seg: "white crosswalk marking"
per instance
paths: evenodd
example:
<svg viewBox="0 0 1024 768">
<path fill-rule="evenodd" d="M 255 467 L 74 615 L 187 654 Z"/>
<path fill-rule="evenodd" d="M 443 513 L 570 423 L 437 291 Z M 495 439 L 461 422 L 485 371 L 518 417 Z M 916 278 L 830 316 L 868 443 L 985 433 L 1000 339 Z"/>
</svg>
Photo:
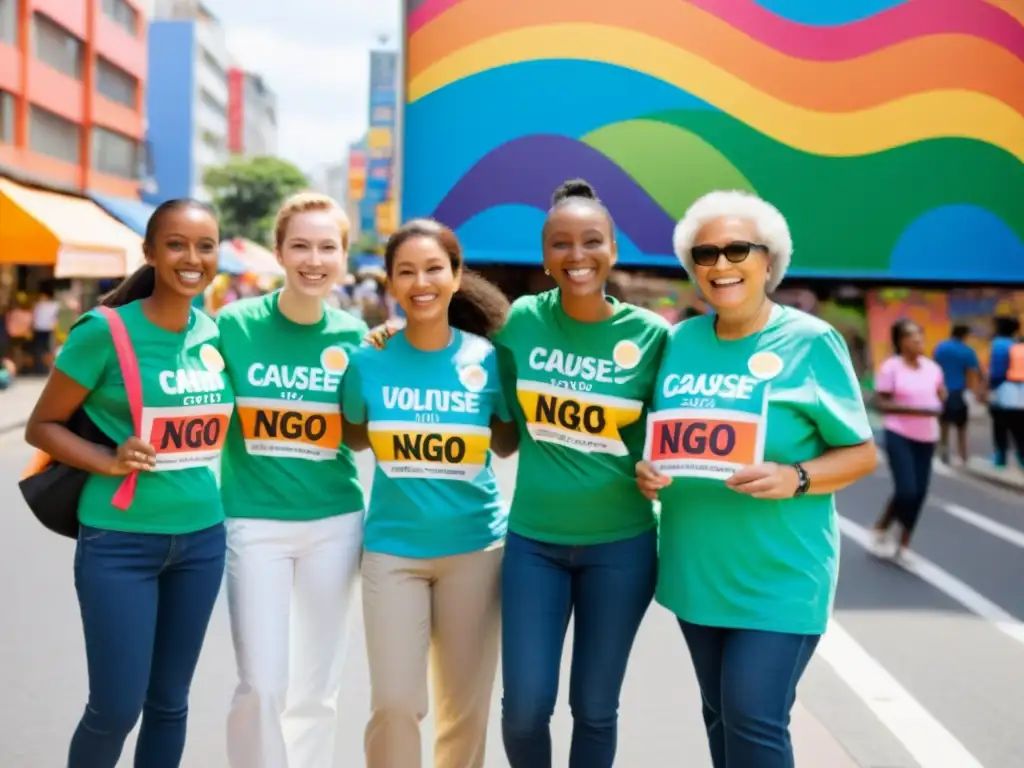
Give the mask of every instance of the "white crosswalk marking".
<svg viewBox="0 0 1024 768">
<path fill-rule="evenodd" d="M 900 742 L 922 768 L 983 768 L 982 764 L 948 731 L 874 658 L 862 647 L 836 621 L 831 621 L 818 649 L 818 653 Z"/>
<path fill-rule="evenodd" d="M 938 501 L 936 505 L 950 515 L 958 519 L 1019 548 L 1024 549 L 1024 532 L 1010 527 L 989 518 L 960 505 L 950 502 Z"/>
<path fill-rule="evenodd" d="M 976 615 L 987 620 L 996 628 L 1019 643 L 1024 644 L 1024 624 L 1006 611 L 962 581 L 925 558 L 915 553 L 909 555 L 913 573 Z M 842 534 L 866 550 L 871 549 L 871 534 L 867 529 L 847 518 L 839 516 L 839 526 Z"/>
</svg>

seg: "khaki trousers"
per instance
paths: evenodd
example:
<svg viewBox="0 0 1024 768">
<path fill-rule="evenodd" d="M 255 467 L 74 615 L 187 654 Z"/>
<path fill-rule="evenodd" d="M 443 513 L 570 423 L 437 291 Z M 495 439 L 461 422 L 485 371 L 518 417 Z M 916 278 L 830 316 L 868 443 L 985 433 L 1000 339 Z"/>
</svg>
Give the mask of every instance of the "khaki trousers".
<svg viewBox="0 0 1024 768">
<path fill-rule="evenodd" d="M 483 768 L 491 696 L 496 673 L 500 627 L 500 573 L 503 548 L 498 548 L 436 559 L 410 559 L 366 551 L 362 563 L 363 608 L 371 687 L 371 717 L 365 732 L 366 768 L 421 768 L 420 723 L 428 713 L 428 658 L 433 687 L 436 738 L 434 750 L 434 768 Z"/>
</svg>

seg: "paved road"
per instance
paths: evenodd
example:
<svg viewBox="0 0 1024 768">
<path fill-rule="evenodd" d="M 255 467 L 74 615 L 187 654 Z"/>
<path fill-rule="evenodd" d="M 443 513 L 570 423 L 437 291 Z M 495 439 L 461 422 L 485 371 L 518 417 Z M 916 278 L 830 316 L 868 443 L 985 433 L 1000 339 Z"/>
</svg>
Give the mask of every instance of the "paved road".
<svg viewBox="0 0 1024 768">
<path fill-rule="evenodd" d="M 802 683 L 794 731 L 800 768 L 1021 768 L 1024 757 L 1024 497 L 953 477 L 937 476 L 917 542 L 921 560 L 912 574 L 868 557 L 858 542 L 887 496 L 887 470 L 882 470 L 840 497 L 845 530 L 842 573 L 834 624 Z M 85 682 L 81 635 L 71 575 L 72 544 L 46 534 L 23 507 L 14 483 L 29 453 L 16 432 L 0 438 L 0 538 L 5 544 L 0 566 L 0 616 L 5 617 L 0 639 L 0 765 L 4 768 L 54 768 L 62 764 L 66 744 L 84 702 Z M 619 764 L 626 768 L 709 767 L 702 736 L 697 693 L 683 643 L 666 611 L 653 607 L 642 629 L 624 693 Z M 189 742 L 184 765 L 188 768 L 221 768 L 225 765 L 223 725 L 235 675 L 224 604 L 219 605 L 194 687 Z M 360 624 L 355 625 L 339 726 L 338 768 L 361 765 L 361 731 L 367 717 L 368 686 Z M 566 765 L 570 727 L 563 695 L 554 726 L 559 765 Z M 497 730 L 493 728 L 488 768 L 505 766 Z M 514 466 L 504 463 L 499 471 L 506 489 L 510 486 Z"/>
</svg>

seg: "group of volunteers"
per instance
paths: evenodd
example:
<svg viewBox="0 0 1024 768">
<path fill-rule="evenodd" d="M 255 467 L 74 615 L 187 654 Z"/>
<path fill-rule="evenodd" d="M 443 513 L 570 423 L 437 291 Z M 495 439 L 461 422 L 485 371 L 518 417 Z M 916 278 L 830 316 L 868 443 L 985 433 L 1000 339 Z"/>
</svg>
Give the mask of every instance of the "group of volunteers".
<svg viewBox="0 0 1024 768">
<path fill-rule="evenodd" d="M 767 202 L 742 192 L 711 192 L 692 205 L 674 231 L 674 251 L 714 312 L 670 326 L 656 314 L 606 296 L 605 284 L 618 256 L 612 216 L 588 184 L 576 179 L 557 189 L 541 235 L 544 269 L 558 287 L 508 303 L 500 290 L 466 268 L 455 233 L 435 220 L 410 220 L 388 240 L 385 257 L 388 290 L 406 315 L 405 327 L 374 330 L 323 300 L 345 272 L 349 222 L 332 199 L 306 192 L 286 201 L 277 218 L 274 245 L 287 279 L 281 291 L 232 303 L 214 320 L 191 306 L 217 273 L 218 223 L 210 208 L 190 200 L 168 201 L 153 213 L 145 237 L 146 264 L 103 301 L 123 318 L 139 364 L 143 408 L 140 431 L 133 422 L 109 326 L 98 310 L 84 315 L 71 332 L 27 426 L 28 441 L 57 460 L 91 473 L 81 497 L 74 568 L 88 658 L 89 700 L 70 746 L 68 768 L 113 768 L 141 714 L 135 761 L 137 768 L 176 768 L 183 754 L 190 687 L 224 572 L 239 679 L 226 726 L 232 768 L 330 768 L 334 763 L 336 720 L 351 607 L 361 582 L 371 693 L 364 745 L 367 768 L 419 768 L 422 722 L 431 707 L 436 719 L 436 768 L 482 768 L 497 664 L 503 670 L 502 737 L 511 768 L 552 766 L 551 727 L 568 624 L 574 627 L 569 697 L 573 720 L 570 768 L 607 768 L 615 759 L 620 694 L 635 636 L 653 598 L 676 615 L 699 682 L 709 746 L 715 768 L 787 768 L 795 764 L 788 723 L 796 686 L 827 625 L 836 587 L 839 545 L 834 493 L 874 470 L 877 458 L 859 386 L 843 337 L 825 322 L 769 300 L 789 266 L 793 246 L 785 217 Z M 81 409 L 119 448 L 95 446 L 64 426 Z M 519 454 L 511 507 L 499 492 L 492 457 Z M 369 448 L 377 462 L 367 508 L 352 452 Z M 126 475 L 138 477 L 134 503 L 124 512 L 110 501 Z"/>
</svg>

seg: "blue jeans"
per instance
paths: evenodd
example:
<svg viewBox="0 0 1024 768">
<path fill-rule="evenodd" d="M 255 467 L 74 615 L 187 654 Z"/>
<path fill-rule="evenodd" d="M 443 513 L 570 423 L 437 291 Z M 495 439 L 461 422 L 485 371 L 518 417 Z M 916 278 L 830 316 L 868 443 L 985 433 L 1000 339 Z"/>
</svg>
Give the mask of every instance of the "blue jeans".
<svg viewBox="0 0 1024 768">
<path fill-rule="evenodd" d="M 914 530 L 927 497 L 932 471 L 932 464 L 936 443 L 913 440 L 886 429 L 884 436 L 884 442 L 894 486 L 894 493 L 889 506 L 888 517 L 900 522 L 905 531 L 910 532 Z"/>
<path fill-rule="evenodd" d="M 653 530 L 633 538 L 612 543 L 582 546 L 546 544 L 510 533 L 506 543 L 502 575 L 502 661 L 504 685 L 502 727 L 504 746 L 511 768 L 550 768 L 552 761 L 550 721 L 556 702 L 562 653 L 570 616 L 576 614 L 569 698 L 574 723 L 569 768 L 611 768 L 616 753 L 618 708 L 620 693 L 634 639 L 653 596 L 657 574 L 657 535 Z"/>
<path fill-rule="evenodd" d="M 794 768 L 794 759 L 789 730 L 790 714 L 796 698 L 796 687 L 819 641 L 821 636 L 710 627 L 688 623 L 680 619 L 679 623 L 688 646 L 702 695 L 703 713 L 714 768 Z"/>
<path fill-rule="evenodd" d="M 226 546 L 224 525 L 184 535 L 132 534 L 81 526 L 75 558 L 75 582 L 82 614 L 89 678 L 88 705 L 71 742 L 68 768 L 115 768 L 125 740 L 142 714 L 134 765 L 138 768 L 178 768 L 184 748 L 190 686 L 223 576 Z"/>
</svg>

